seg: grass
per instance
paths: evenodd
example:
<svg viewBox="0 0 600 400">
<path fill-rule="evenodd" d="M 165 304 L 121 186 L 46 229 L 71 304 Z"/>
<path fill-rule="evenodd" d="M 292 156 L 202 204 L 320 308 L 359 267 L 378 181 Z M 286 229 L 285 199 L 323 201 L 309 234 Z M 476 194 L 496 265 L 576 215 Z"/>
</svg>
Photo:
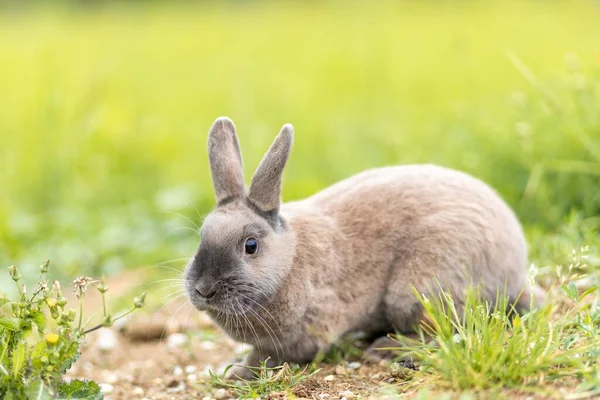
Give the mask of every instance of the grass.
<svg viewBox="0 0 600 400">
<path fill-rule="evenodd" d="M 600 212 L 599 182 L 598 35 L 593 2 L 501 2 L 446 4 L 380 1 L 367 8 L 358 2 L 283 3 L 221 4 L 168 4 L 109 6 L 99 9 L 42 8 L 26 11 L 5 9 L 0 16 L 0 160 L 0 265 L 17 264 L 27 278 L 33 275 L 39 258 L 52 258 L 66 278 L 78 273 L 101 275 L 189 256 L 197 246 L 197 236 L 190 230 L 214 204 L 205 146 L 207 128 L 218 115 L 227 114 L 237 122 L 248 177 L 283 122 L 295 123 L 298 138 L 285 177 L 284 200 L 299 199 L 365 168 L 391 164 L 431 162 L 465 170 L 491 183 L 516 210 L 528 229 L 554 230 L 574 208 L 587 220 Z"/>
<path fill-rule="evenodd" d="M 599 369 L 597 363 L 600 352 L 600 306 L 598 302 L 599 264 L 589 265 L 588 247 L 572 252 L 572 262 L 565 268 L 557 268 L 553 286 L 549 288 L 549 300 L 545 304 L 523 315 L 511 315 L 513 308 L 505 296 L 500 295 L 494 305 L 482 300 L 475 288 L 468 293 L 464 314 L 459 314 L 451 295 L 442 291 L 438 297 L 428 298 L 421 294 L 417 294 L 427 314 L 427 321 L 422 324 L 422 341 L 414 344 L 399 336 L 398 341 L 406 344 L 397 348 L 405 357 L 413 356 L 422 368 L 417 376 L 425 382 L 424 386 L 437 389 L 449 389 L 456 393 L 467 391 L 483 398 L 494 395 L 500 398 L 507 395 L 507 389 L 518 393 L 542 395 L 546 398 L 565 398 L 565 393 L 557 391 L 561 386 L 569 388 L 566 398 L 585 398 L 600 395 Z"/>
<path fill-rule="evenodd" d="M 198 390 L 210 391 L 211 388 L 223 388 L 234 394 L 239 398 L 246 399 L 252 399 L 261 398 L 276 393 L 280 393 L 293 396 L 291 391 L 295 386 L 311 377 L 318 372 L 317 368 L 308 372 L 297 365 L 291 367 L 287 364 L 274 368 L 266 367 L 266 361 L 259 367 L 253 368 L 257 378 L 252 381 L 229 381 L 222 378 L 221 376 L 211 372 L 209 382 L 197 384 Z"/>
</svg>

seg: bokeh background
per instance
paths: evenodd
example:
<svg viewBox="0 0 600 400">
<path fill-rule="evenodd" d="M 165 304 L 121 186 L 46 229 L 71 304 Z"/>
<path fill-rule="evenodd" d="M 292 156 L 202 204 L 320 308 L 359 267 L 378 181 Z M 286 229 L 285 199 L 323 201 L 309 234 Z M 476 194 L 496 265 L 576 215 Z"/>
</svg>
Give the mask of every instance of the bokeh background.
<svg viewBox="0 0 600 400">
<path fill-rule="evenodd" d="M 564 240 L 557 232 L 570 232 L 570 237 L 597 244 L 600 208 L 600 3 L 592 1 L 269 1 L 152 1 L 105 2 L 90 1 L 3 2 L 0 8 L 0 266 L 18 265 L 26 277 L 36 278 L 38 264 L 51 258 L 54 276 L 65 279 L 80 275 L 116 274 L 124 270 L 158 266 L 181 267 L 199 244 L 195 226 L 214 204 L 206 151 L 206 134 L 215 117 L 230 115 L 238 128 L 248 179 L 283 123 L 292 122 L 296 129 L 295 146 L 285 174 L 283 200 L 299 199 L 366 168 L 403 163 L 435 163 L 467 171 L 493 185 L 514 208 L 525 225 L 534 261 L 552 256 L 544 242 Z M 8 283 L 4 272 L 0 289 Z"/>
</svg>

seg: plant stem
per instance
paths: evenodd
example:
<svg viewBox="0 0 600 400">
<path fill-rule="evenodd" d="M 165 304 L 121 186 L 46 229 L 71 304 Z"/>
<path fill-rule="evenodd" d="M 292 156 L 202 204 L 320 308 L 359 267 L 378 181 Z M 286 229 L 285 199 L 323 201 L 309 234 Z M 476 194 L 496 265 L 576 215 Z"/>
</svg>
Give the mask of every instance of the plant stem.
<svg viewBox="0 0 600 400">
<path fill-rule="evenodd" d="M 80 289 L 79 298 L 79 313 L 78 330 L 81 330 L 82 323 L 83 309 L 83 294 L 81 290 Z"/>
<path fill-rule="evenodd" d="M 5 374 L 5 375 L 9 375 L 8 371 L 5 369 L 3 364 L 5 354 L 9 346 L 10 338 L 11 340 L 10 333 L 7 333 L 5 345 L 4 344 L 2 354 L 0 357 L 0 366 Z"/>
<path fill-rule="evenodd" d="M 99 329 L 104 326 L 103 324 L 99 324 L 95 326 L 84 331 L 83 332 L 84 335 L 92 332 Z M 123 314 L 113 320 L 113 323 L 118 320 L 128 315 L 134 311 L 135 311 L 136 307 L 134 307 L 132 308 Z"/>
<path fill-rule="evenodd" d="M 135 307 L 131 308 L 131 309 L 120 316 L 114 319 L 113 322 L 114 322 L 128 315 L 134 311 L 135 311 L 136 307 Z"/>
<path fill-rule="evenodd" d="M 103 292 L 101 292 L 103 308 L 103 316 L 105 319 L 107 315 L 106 308 L 105 293 Z"/>
</svg>

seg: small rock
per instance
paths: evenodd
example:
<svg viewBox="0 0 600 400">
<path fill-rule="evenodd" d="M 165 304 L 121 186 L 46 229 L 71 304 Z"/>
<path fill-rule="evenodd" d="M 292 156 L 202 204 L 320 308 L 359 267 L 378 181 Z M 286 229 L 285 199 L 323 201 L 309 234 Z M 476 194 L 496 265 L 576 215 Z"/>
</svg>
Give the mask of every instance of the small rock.
<svg viewBox="0 0 600 400">
<path fill-rule="evenodd" d="M 395 379 L 396 378 L 391 377 L 393 378 L 389 378 L 388 381 L 389 384 L 394 383 Z"/>
<path fill-rule="evenodd" d="M 358 369 L 360 368 L 362 364 L 360 362 L 356 361 L 355 361 L 347 364 L 347 368 L 352 369 Z"/>
<path fill-rule="evenodd" d="M 159 314 L 145 315 L 147 314 L 139 314 L 126 323 L 123 323 L 119 328 L 128 339 L 136 341 L 147 341 L 160 339 L 166 335 L 167 325 L 167 318 Z"/>
<path fill-rule="evenodd" d="M 181 367 L 177 366 L 175 366 L 173 370 L 173 375 L 175 376 L 179 376 L 183 375 L 183 369 Z"/>
<path fill-rule="evenodd" d="M 346 371 L 344 367 L 342 365 L 338 365 L 335 367 L 335 371 L 334 371 L 336 375 L 345 375 Z"/>
<path fill-rule="evenodd" d="M 345 397 L 343 397 L 339 400 L 347 400 L 347 398 Z"/>
<path fill-rule="evenodd" d="M 144 389 L 140 387 L 136 387 L 132 390 L 131 394 L 135 396 L 142 397 L 144 394 Z"/>
<path fill-rule="evenodd" d="M 319 399 L 322 400 L 326 399 L 330 397 L 330 395 L 325 393 L 321 393 L 323 394 L 319 394 Z"/>
<path fill-rule="evenodd" d="M 324 380 L 330 382 L 334 380 L 336 378 L 332 375 L 329 375 L 325 377 Z"/>
<path fill-rule="evenodd" d="M 118 341 L 117 335 L 112 329 L 108 328 L 101 328 L 98 332 L 98 338 L 96 344 L 99 349 L 106 352 L 113 350 L 117 347 Z"/>
<path fill-rule="evenodd" d="M 196 383 L 198 380 L 198 378 L 196 374 L 189 374 L 186 379 L 188 382 L 189 383 Z"/>
<path fill-rule="evenodd" d="M 170 335 L 169 335 L 167 339 L 167 348 L 170 350 L 174 350 L 179 348 L 186 344 L 188 341 L 188 339 L 186 335 L 181 333 L 174 333 Z"/>
<path fill-rule="evenodd" d="M 338 395 L 341 395 L 339 396 L 350 398 L 354 396 L 354 393 L 351 391 L 346 390 L 346 391 L 339 392 Z"/>
<path fill-rule="evenodd" d="M 103 394 L 109 394 L 113 392 L 114 390 L 114 388 L 112 384 L 106 383 L 100 383 L 99 386 Z"/>
<path fill-rule="evenodd" d="M 179 380 L 175 379 L 170 379 L 168 383 L 167 382 L 167 387 L 169 388 L 173 388 L 178 386 L 180 382 Z"/>
<path fill-rule="evenodd" d="M 192 374 L 196 372 L 197 371 L 197 367 L 193 365 L 189 365 L 185 367 L 185 373 L 188 374 Z"/>
<path fill-rule="evenodd" d="M 383 368 L 389 368 L 391 363 L 390 362 L 390 361 L 386 359 L 383 359 L 379 361 L 378 365 Z"/>
<path fill-rule="evenodd" d="M 214 400 L 215 399 L 219 400 L 224 399 L 229 395 L 226 389 L 221 388 L 217 390 L 213 393 Z"/>
<path fill-rule="evenodd" d="M 199 347 L 203 350 L 214 350 L 216 346 L 215 343 L 211 341 L 206 340 L 201 342 L 200 341 Z"/>
<path fill-rule="evenodd" d="M 117 383 L 119 379 L 117 374 L 113 372 L 105 371 L 103 371 L 102 376 L 102 380 L 106 383 L 113 384 Z"/>
<path fill-rule="evenodd" d="M 171 380 L 173 381 L 169 382 L 168 386 L 166 390 L 169 393 L 174 393 L 181 392 L 185 390 L 185 383 L 182 381 Z"/>
<path fill-rule="evenodd" d="M 161 385 L 163 382 L 164 381 L 160 378 L 156 378 L 152 380 L 152 383 L 156 385 Z"/>
<path fill-rule="evenodd" d="M 390 375 L 394 378 L 402 380 L 407 380 L 411 379 L 414 373 L 420 369 L 411 361 L 404 361 L 402 360 L 392 364 L 390 370 Z"/>
</svg>

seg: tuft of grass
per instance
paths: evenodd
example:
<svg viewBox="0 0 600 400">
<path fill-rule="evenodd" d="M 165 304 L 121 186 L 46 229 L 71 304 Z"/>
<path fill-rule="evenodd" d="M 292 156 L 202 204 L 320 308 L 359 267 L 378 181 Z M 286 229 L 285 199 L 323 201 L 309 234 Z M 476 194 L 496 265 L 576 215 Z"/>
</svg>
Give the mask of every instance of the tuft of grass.
<svg viewBox="0 0 600 400">
<path fill-rule="evenodd" d="M 595 285 L 584 290 L 578 288 L 577 282 L 585 279 L 586 275 L 570 267 L 567 274 L 560 277 L 549 292 L 551 301 L 522 315 L 517 315 L 507 297 L 500 295 L 494 304 L 481 298 L 476 288 L 471 288 L 466 297 L 463 314 L 458 313 L 456 302 L 448 292 L 442 290 L 437 297 L 429 298 L 422 294 L 416 293 L 428 317 L 421 325 L 422 334 L 431 338 L 434 342 L 423 342 L 400 349 L 419 359 L 421 367 L 419 374 L 440 387 L 459 391 L 476 390 L 516 389 L 520 391 L 551 392 L 548 385 L 572 377 L 583 383 L 581 391 L 599 393 L 597 360 L 600 353 L 600 306 L 598 300 L 598 289 Z M 579 263 L 577 270 L 585 269 L 585 264 Z"/>
<path fill-rule="evenodd" d="M 294 395 L 290 392 L 295 386 L 308 379 L 319 371 L 310 365 L 310 371 L 306 372 L 309 367 L 303 368 L 296 364 L 290 367 L 286 362 L 282 366 L 271 368 L 267 367 L 267 360 L 262 362 L 260 367 L 252 368 L 256 375 L 255 379 L 250 381 L 241 380 L 237 381 L 229 381 L 224 379 L 223 376 L 233 365 L 228 366 L 223 373 L 223 375 L 218 375 L 211 371 L 209 382 L 199 383 L 195 386 L 200 390 L 206 391 L 212 388 L 225 388 L 239 398 L 244 399 L 251 399 L 260 398 L 270 394 L 278 392 L 288 395 Z"/>
</svg>

